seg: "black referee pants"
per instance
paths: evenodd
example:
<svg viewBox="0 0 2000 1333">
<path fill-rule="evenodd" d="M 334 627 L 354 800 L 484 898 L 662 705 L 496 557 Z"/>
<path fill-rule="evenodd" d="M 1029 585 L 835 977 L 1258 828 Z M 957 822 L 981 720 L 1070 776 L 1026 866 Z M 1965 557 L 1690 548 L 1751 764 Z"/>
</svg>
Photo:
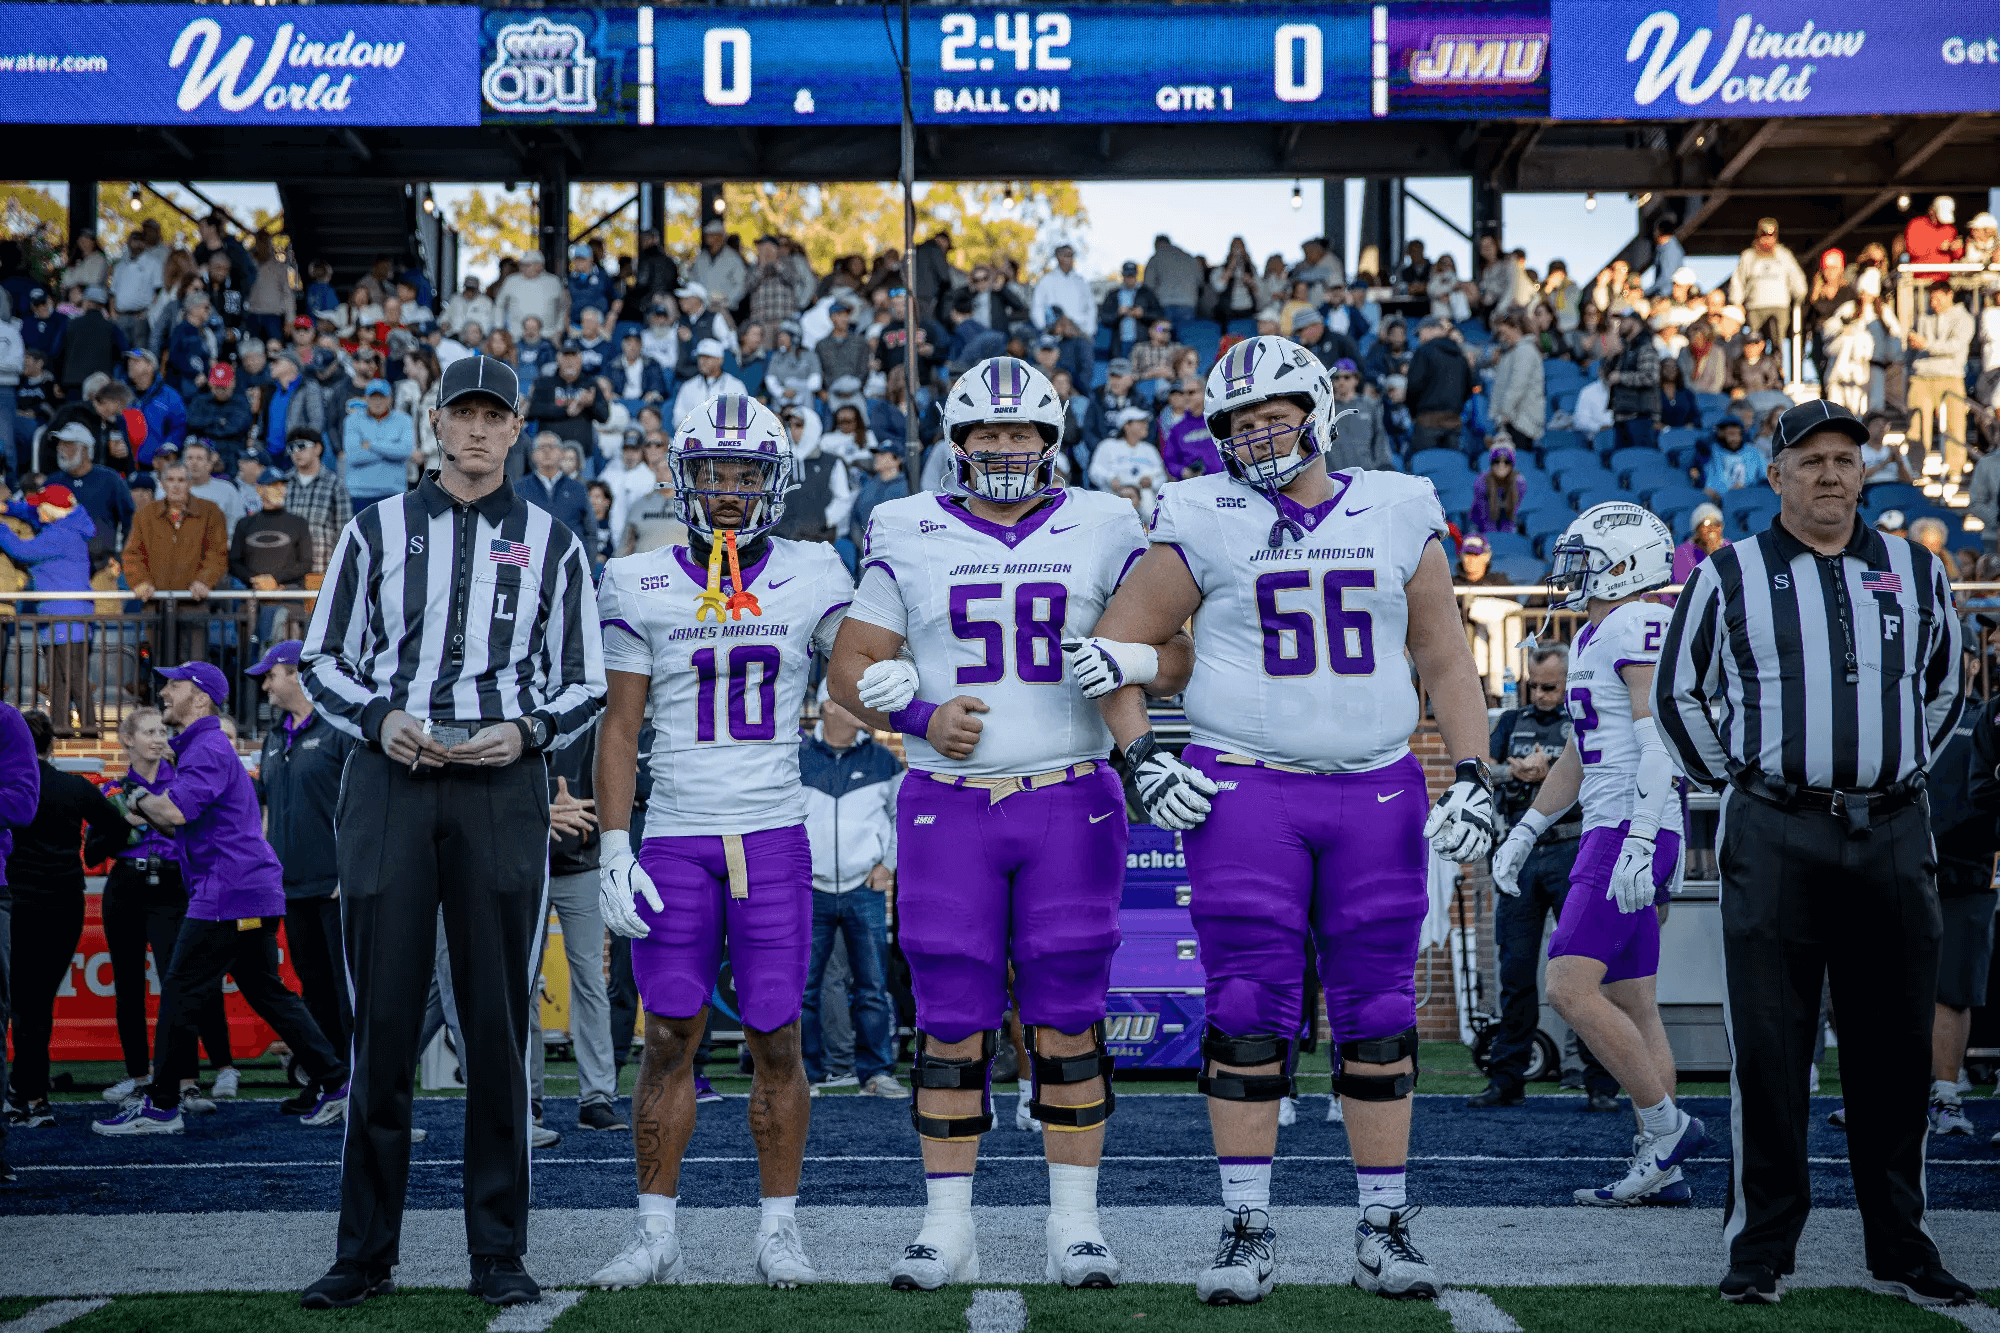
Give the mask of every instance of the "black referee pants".
<svg viewBox="0 0 2000 1333">
<path fill-rule="evenodd" d="M 1840 1066 L 1846 1109 L 1846 1144 L 1870 1270 L 1886 1274 L 1937 1261 L 1938 1251 L 1923 1229 L 1930 1046 L 1941 928 L 1927 807 L 1922 802 L 1880 819 L 1863 837 L 1850 837 L 1845 820 L 1825 812 L 1780 810 L 1731 787 L 1724 798 L 1720 869 L 1726 977 L 1725 1017 L 1733 1054 L 1733 1182 L 1724 1235 L 1732 1263 L 1759 1263 L 1788 1274 L 1812 1201 L 1807 1154 L 1808 1074 L 1816 1037 L 1823 977 L 1829 977 L 1840 1033 Z"/>
<path fill-rule="evenodd" d="M 530 1014 L 531 975 L 546 898 L 549 808 L 545 760 L 531 756 L 504 768 L 449 767 L 417 775 L 374 749 L 357 750 L 347 762 L 336 819 L 344 935 L 354 997 L 354 1065 L 343 1167 L 338 1258 L 377 1264 L 396 1264 L 409 1167 L 411 1107 L 420 1033 L 434 962 L 440 905 L 465 1048 L 458 1053 L 466 1076 L 463 1193 L 469 1254 L 516 1257 L 525 1252 L 530 1195 L 527 1042 L 539 1034 Z"/>
</svg>

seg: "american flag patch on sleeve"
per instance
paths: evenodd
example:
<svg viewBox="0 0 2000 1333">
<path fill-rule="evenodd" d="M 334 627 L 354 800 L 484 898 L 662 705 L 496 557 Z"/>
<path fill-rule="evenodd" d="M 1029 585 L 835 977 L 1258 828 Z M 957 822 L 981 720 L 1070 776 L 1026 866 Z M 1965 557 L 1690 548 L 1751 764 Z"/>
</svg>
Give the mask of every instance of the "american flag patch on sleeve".
<svg viewBox="0 0 2000 1333">
<path fill-rule="evenodd" d="M 1899 574 L 1892 571 L 1865 571 L 1860 578 L 1861 587 L 1866 591 L 1877 593 L 1900 594 L 1904 588 Z"/>
<path fill-rule="evenodd" d="M 493 562 L 507 564 L 526 569 L 529 565 L 532 554 L 532 547 L 525 543 L 496 538 L 491 541 L 488 558 Z"/>
</svg>

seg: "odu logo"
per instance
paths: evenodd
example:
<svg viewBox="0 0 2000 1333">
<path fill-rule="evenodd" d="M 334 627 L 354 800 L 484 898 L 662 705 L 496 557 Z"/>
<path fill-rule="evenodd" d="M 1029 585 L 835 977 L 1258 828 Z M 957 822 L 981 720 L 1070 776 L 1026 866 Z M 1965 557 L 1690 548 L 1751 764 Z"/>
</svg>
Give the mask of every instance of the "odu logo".
<svg viewBox="0 0 2000 1333">
<path fill-rule="evenodd" d="M 514 114 L 549 113 L 584 114 L 597 112 L 596 60 L 588 54 L 584 33 L 573 24 L 555 23 L 539 17 L 528 23 L 506 25 L 495 37 L 496 58 L 483 75 L 481 87 L 487 103 L 499 112 Z"/>
<path fill-rule="evenodd" d="M 1242 509 L 1247 507 L 1247 502 L 1243 497 L 1229 496 L 1216 496 L 1216 508 L 1221 509 Z"/>
</svg>

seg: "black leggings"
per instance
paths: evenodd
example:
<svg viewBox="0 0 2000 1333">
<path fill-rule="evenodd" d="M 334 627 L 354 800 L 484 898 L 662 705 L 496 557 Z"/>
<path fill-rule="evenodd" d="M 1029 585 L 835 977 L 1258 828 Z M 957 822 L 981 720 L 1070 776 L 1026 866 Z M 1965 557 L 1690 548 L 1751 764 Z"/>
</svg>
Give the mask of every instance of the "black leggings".
<svg viewBox="0 0 2000 1333">
<path fill-rule="evenodd" d="M 151 1072 L 146 1005 L 148 991 L 152 985 L 164 983 L 187 904 L 180 866 L 168 862 L 157 870 L 157 884 L 149 884 L 147 872 L 131 859 L 118 859 L 109 872 L 102 900 L 102 918 L 116 994 L 116 1023 L 127 1076 L 145 1081 Z M 201 1041 L 213 1069 L 228 1067 L 232 1060 L 222 989 L 219 982 L 202 1001 L 196 1022 Z M 151 947 L 158 983 L 148 983 L 147 948 Z"/>
<path fill-rule="evenodd" d="M 11 957 L 12 1025 L 15 1053 L 11 1076 L 15 1100 L 29 1102 L 46 1098 L 49 1091 L 51 1035 L 54 1001 L 70 971 L 83 926 L 84 905 L 82 892 L 34 889 L 25 894 L 17 884 L 12 911 Z"/>
</svg>

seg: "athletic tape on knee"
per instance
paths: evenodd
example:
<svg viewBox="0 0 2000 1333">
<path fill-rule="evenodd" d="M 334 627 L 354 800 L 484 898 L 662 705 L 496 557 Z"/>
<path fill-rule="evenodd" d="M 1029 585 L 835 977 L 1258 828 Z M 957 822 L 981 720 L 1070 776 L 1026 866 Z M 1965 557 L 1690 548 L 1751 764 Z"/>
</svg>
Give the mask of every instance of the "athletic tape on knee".
<svg viewBox="0 0 2000 1333">
<path fill-rule="evenodd" d="M 1337 1044 L 1336 1051 L 1341 1064 L 1333 1080 L 1334 1092 L 1362 1101 L 1386 1102 L 1406 1099 L 1417 1085 L 1418 1075 L 1413 1063 L 1419 1049 L 1417 1028 L 1412 1027 L 1392 1037 L 1348 1040 Z M 1392 1064 L 1411 1057 L 1414 1067 L 1409 1071 L 1392 1075 L 1351 1073 L 1346 1067 L 1348 1061 L 1370 1064 Z"/>
<path fill-rule="evenodd" d="M 1105 1024 L 1101 1020 L 1090 1028 L 1094 1043 L 1093 1052 L 1063 1057 L 1044 1056 L 1036 1049 L 1036 1026 L 1024 1026 L 1024 1038 L 1030 1058 L 1032 1089 L 1028 1112 L 1047 1127 L 1063 1131 L 1085 1130 L 1104 1123 L 1115 1109 L 1115 1097 L 1111 1082 L 1114 1063 L 1105 1040 Z M 1082 1105 L 1054 1105 L 1041 1100 L 1041 1086 L 1079 1084 L 1098 1078 L 1103 1079 L 1103 1097 L 1099 1101 Z"/>
<path fill-rule="evenodd" d="M 981 1033 L 981 1055 L 967 1059 L 946 1058 L 932 1054 L 929 1049 L 930 1035 L 920 1030 L 917 1034 L 917 1051 L 912 1070 L 913 1091 L 911 1110 L 912 1124 L 921 1137 L 943 1141 L 974 1140 L 992 1128 L 993 1120 L 989 1068 L 996 1052 L 996 1034 L 990 1030 Z M 921 1111 L 924 1089 L 981 1091 L 981 1113 L 973 1116 L 933 1116 Z"/>
<path fill-rule="evenodd" d="M 1205 1061 L 1204 1071 L 1197 1079 L 1198 1092 L 1221 1100 L 1267 1102 L 1295 1094 L 1295 1082 L 1291 1075 L 1293 1041 L 1269 1033 L 1237 1037 L 1223 1033 L 1211 1023 L 1203 1034 L 1202 1051 Z M 1248 1074 L 1219 1069 L 1209 1072 L 1208 1064 L 1258 1065 L 1280 1063 L 1281 1072 L 1277 1074 Z"/>
</svg>

